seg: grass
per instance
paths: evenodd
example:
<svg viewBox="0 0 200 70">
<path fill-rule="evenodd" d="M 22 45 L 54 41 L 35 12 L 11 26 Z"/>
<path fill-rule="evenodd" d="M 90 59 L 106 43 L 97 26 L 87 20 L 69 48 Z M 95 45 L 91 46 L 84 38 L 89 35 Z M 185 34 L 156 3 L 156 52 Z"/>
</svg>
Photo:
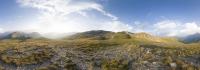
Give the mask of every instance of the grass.
<svg viewBox="0 0 200 70">
<path fill-rule="evenodd" d="M 18 50 L 12 50 L 9 52 L 7 52 L 1 53 L 1 57 L 0 59 L 6 63 L 11 64 L 19 65 L 34 64 L 40 63 L 49 59 L 53 56 L 53 52 L 51 50 L 45 49 L 40 48 L 40 51 L 34 50 L 28 50 L 33 52 L 26 52 Z M 13 55 L 10 55 L 11 54 Z"/>
<path fill-rule="evenodd" d="M 1 58 L 0 59 L 9 64 L 23 65 L 30 64 L 37 64 L 42 62 L 48 59 L 51 59 L 54 54 L 54 53 L 53 49 L 58 48 L 71 48 L 75 49 L 72 51 L 80 51 L 86 56 L 92 54 L 96 54 L 99 52 L 104 51 L 108 51 L 109 54 L 110 53 L 115 53 L 115 55 L 120 55 L 120 56 L 116 58 L 108 59 L 101 57 L 100 58 L 104 59 L 100 61 L 103 63 L 100 65 L 103 70 L 127 70 L 128 68 L 128 64 L 130 61 L 121 57 L 123 57 L 123 55 L 127 55 L 131 58 L 129 59 L 134 59 L 139 63 L 140 61 L 157 62 L 159 63 L 157 64 L 164 65 L 170 67 L 169 63 L 176 63 L 177 65 L 177 70 L 184 70 L 184 69 L 188 70 L 197 69 L 197 67 L 189 63 L 182 59 L 180 58 L 184 58 L 200 54 L 200 47 L 198 43 L 192 44 L 188 44 L 169 42 L 158 42 L 147 40 L 141 40 L 138 38 L 114 38 L 112 39 L 104 40 L 84 39 L 64 40 L 38 40 L 30 39 L 25 41 L 15 40 L 1 40 L 0 43 L 0 54 Z M 71 60 L 67 60 L 65 66 L 63 67 L 69 70 L 72 70 L 76 68 L 76 64 Z M 60 67 L 58 65 L 52 64 L 51 66 L 39 68 L 39 70 L 50 70 L 50 69 L 54 70 Z M 8 54 L 8 50 L 12 50 L 12 55 Z M 137 60 L 136 55 L 138 58 L 140 54 L 142 58 Z M 33 52 L 38 50 L 40 50 L 38 49 L 42 50 L 39 52 Z M 122 35 L 116 35 L 116 37 L 120 37 Z M 168 41 L 172 39 L 166 39 Z M 147 53 L 148 50 L 151 53 Z M 92 62 L 92 59 L 88 61 Z M 91 65 L 91 69 L 92 67 L 94 65 Z M 113 51 L 109 51 L 110 50 L 115 50 Z M 116 48 L 121 48 L 119 49 Z"/>
</svg>

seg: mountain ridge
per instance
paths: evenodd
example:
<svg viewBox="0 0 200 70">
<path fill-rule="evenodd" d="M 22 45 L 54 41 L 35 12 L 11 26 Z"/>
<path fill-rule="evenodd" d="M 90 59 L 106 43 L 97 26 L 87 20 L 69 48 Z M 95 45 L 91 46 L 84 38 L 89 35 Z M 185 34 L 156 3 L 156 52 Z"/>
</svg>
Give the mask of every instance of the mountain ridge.
<svg viewBox="0 0 200 70">
<path fill-rule="evenodd" d="M 63 34 L 49 33 L 45 35 L 43 35 L 37 32 L 22 32 L 18 31 L 12 32 L 8 32 L 0 33 L 0 37 L 1 41 L 3 39 L 32 39 L 45 38 L 56 39 L 57 36 L 60 39 L 86 39 L 97 40 L 101 40 L 118 39 L 132 39 L 137 40 L 142 42 L 145 41 L 155 42 L 160 43 L 158 42 L 163 43 L 168 43 L 172 42 L 177 43 L 183 42 L 184 43 L 195 43 L 200 41 L 200 33 L 197 33 L 193 35 L 188 36 L 184 38 L 170 37 L 161 37 L 149 34 L 149 33 L 142 32 L 140 33 L 134 33 L 125 31 L 117 32 L 108 31 L 100 30 L 93 30 L 89 31 L 73 33 L 68 34 L 68 33 Z M 51 37 L 46 37 L 49 36 Z M 62 37 L 59 37 L 60 36 Z M 54 37 L 56 38 L 53 38 Z"/>
<path fill-rule="evenodd" d="M 195 43 L 200 42 L 200 33 L 194 33 L 196 34 L 192 34 L 183 38 L 183 42 L 188 43 Z"/>
<path fill-rule="evenodd" d="M 33 39 L 42 38 L 42 35 L 37 32 L 26 33 L 24 32 L 17 31 L 13 32 L 7 32 L 3 33 L 0 35 L 0 39 L 17 39 L 22 40 L 29 39 Z"/>
</svg>

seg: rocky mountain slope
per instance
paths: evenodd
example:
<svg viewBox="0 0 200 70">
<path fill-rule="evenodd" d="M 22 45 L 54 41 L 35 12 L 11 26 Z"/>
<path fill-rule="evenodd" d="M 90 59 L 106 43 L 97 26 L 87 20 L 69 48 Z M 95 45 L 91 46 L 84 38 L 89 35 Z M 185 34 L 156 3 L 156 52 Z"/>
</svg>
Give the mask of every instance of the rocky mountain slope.
<svg viewBox="0 0 200 70">
<path fill-rule="evenodd" d="M 195 33 L 197 34 L 193 34 L 188 36 L 183 39 L 184 42 L 187 43 L 193 43 L 200 42 L 200 33 Z"/>
<path fill-rule="evenodd" d="M 8 32 L 0 34 L 0 39 L 18 39 L 22 40 L 29 39 L 33 39 L 42 38 L 42 37 L 39 33 L 35 32 L 30 33 L 20 32 Z"/>
</svg>

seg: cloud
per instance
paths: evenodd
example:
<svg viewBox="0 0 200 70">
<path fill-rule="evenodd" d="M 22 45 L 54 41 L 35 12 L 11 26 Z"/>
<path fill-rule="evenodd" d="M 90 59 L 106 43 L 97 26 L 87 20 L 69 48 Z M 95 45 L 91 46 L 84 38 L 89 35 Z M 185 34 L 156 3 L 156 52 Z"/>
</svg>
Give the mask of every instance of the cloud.
<svg viewBox="0 0 200 70">
<path fill-rule="evenodd" d="M 64 16 L 72 13 L 76 13 L 74 12 L 81 14 L 81 16 L 83 12 L 84 13 L 83 11 L 85 10 L 89 10 L 93 9 L 98 11 L 102 13 L 102 14 L 111 18 L 114 20 L 115 20 L 119 19 L 115 16 L 103 10 L 105 9 L 99 4 L 94 2 L 85 1 L 85 2 L 81 0 L 18 0 L 16 1 L 22 5 L 20 6 L 26 6 L 39 9 L 39 10 L 43 12 L 43 14 L 55 16 Z"/>
<path fill-rule="evenodd" d="M 200 31 L 200 26 L 195 22 L 184 23 L 173 21 L 168 21 L 170 20 L 166 21 L 158 22 L 158 23 L 154 25 L 155 29 L 155 32 L 159 32 L 157 33 L 161 35 L 172 36 L 185 36 L 190 35 L 195 33 L 199 33 Z"/>
<path fill-rule="evenodd" d="M 0 27 L 0 33 L 4 32 L 2 27 L 1 29 Z"/>
<path fill-rule="evenodd" d="M 65 32 L 79 32 L 91 30 L 95 30 L 100 29 L 100 30 L 119 31 L 125 31 L 123 30 L 130 31 L 132 27 L 118 20 L 118 17 L 117 17 L 110 13 L 106 11 L 105 11 L 103 6 L 99 4 L 94 1 L 90 0 L 17 0 L 17 4 L 18 3 L 23 7 L 36 9 L 41 13 L 37 14 L 38 16 L 39 17 L 32 22 L 24 22 L 27 24 L 25 24 L 28 31 L 35 31 L 43 33 L 54 32 L 62 33 Z"/>
<path fill-rule="evenodd" d="M 166 20 L 164 21 L 162 21 L 157 23 L 153 25 L 155 34 L 167 36 L 176 36 L 179 32 L 181 26 L 179 25 L 180 24 L 174 21 L 170 21 Z M 182 29 L 182 28 L 181 27 L 181 29 Z"/>
<path fill-rule="evenodd" d="M 177 27 L 178 26 L 176 22 L 170 21 L 163 21 L 159 22 L 156 24 L 153 25 L 158 29 L 173 29 Z"/>
<path fill-rule="evenodd" d="M 195 22 L 183 23 L 171 20 L 165 20 L 167 21 L 162 21 L 155 24 L 154 24 L 153 28 L 154 26 L 154 33 L 159 35 L 170 36 L 185 36 L 190 35 L 196 33 L 200 33 L 200 26 Z"/>
<path fill-rule="evenodd" d="M 103 30 L 114 31 L 114 32 L 123 31 L 132 31 L 133 29 L 133 27 L 129 25 L 119 21 L 112 21 L 107 23 L 106 23 L 103 25 L 102 26 Z"/>
<path fill-rule="evenodd" d="M 193 22 L 192 23 L 188 23 L 184 24 L 184 30 L 183 28 L 180 32 L 189 34 L 200 33 L 200 27 L 197 23 Z"/>
<path fill-rule="evenodd" d="M 132 27 L 134 28 L 133 31 L 134 32 L 145 32 L 153 34 L 159 36 L 175 36 L 182 37 L 197 33 L 200 33 L 200 25 L 196 22 L 186 22 L 188 23 L 184 22 L 186 23 L 180 21 L 172 20 L 165 20 L 161 21 L 154 23 L 156 24 L 144 23 L 137 21 L 134 22 Z"/>
</svg>

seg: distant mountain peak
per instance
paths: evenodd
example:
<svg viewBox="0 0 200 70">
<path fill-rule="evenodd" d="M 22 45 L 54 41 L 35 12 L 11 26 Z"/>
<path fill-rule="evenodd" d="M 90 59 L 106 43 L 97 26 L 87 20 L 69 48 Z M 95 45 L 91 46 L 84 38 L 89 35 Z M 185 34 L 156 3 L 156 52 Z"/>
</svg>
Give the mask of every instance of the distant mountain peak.
<svg viewBox="0 0 200 70">
<path fill-rule="evenodd" d="M 3 33 L 2 34 L 0 37 L 2 39 L 17 39 L 21 40 L 30 39 L 41 38 L 41 35 L 40 34 L 36 32 L 28 33 L 17 31 L 13 32 L 9 32 Z"/>
<path fill-rule="evenodd" d="M 200 33 L 197 33 L 190 35 L 184 38 L 183 41 L 186 43 L 193 43 L 200 42 Z"/>
</svg>

